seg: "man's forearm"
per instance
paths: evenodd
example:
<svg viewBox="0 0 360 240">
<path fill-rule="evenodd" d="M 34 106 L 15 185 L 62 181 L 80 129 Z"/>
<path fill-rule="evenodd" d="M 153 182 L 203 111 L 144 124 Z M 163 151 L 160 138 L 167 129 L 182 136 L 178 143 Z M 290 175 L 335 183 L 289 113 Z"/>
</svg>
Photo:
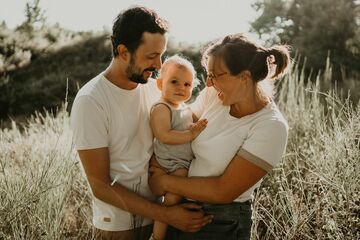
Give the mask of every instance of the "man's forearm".
<svg viewBox="0 0 360 240">
<path fill-rule="evenodd" d="M 152 202 L 129 190 L 118 184 L 111 186 L 110 182 L 96 183 L 96 187 L 92 186 L 95 197 L 107 203 L 131 213 L 166 223 L 184 231 L 192 232 L 197 231 L 212 220 L 212 216 L 205 216 L 199 205 L 191 204 L 185 204 L 168 207 L 162 206 Z"/>
<path fill-rule="evenodd" d="M 119 208 L 124 210 L 133 214 L 141 215 L 141 216 L 164 222 L 166 222 L 166 215 L 165 207 L 150 201 L 133 192 L 118 184 L 111 185 L 110 183 L 99 182 L 97 185 L 92 187 L 94 196 L 100 200 Z"/>
</svg>

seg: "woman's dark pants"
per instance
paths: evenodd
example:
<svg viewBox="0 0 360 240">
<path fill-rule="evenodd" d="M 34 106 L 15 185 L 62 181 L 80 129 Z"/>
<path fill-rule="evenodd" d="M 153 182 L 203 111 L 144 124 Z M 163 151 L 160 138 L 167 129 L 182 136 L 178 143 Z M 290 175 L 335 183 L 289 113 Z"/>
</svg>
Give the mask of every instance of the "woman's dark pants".
<svg viewBox="0 0 360 240">
<path fill-rule="evenodd" d="M 248 201 L 243 203 L 234 202 L 229 204 L 202 204 L 204 211 L 208 214 L 213 214 L 214 218 L 212 222 L 205 226 L 199 231 L 195 233 L 190 233 L 182 232 L 169 226 L 166 239 L 171 240 L 240 240 L 249 240 L 250 238 L 252 221 L 251 220 L 252 211 L 251 208 L 251 203 L 252 202 Z"/>
</svg>

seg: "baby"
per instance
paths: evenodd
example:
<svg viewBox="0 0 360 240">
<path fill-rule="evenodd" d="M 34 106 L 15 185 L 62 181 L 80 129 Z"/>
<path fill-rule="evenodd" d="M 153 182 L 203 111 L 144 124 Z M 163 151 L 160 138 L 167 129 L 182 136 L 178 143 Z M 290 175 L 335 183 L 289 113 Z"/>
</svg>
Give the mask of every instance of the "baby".
<svg viewBox="0 0 360 240">
<path fill-rule="evenodd" d="M 157 80 L 157 87 L 161 90 L 162 95 L 159 101 L 153 105 L 150 114 L 150 124 L 155 137 L 154 146 L 154 151 L 157 162 L 171 175 L 186 177 L 188 173 L 188 169 L 193 158 L 190 142 L 198 136 L 205 128 L 207 124 L 207 120 L 203 119 L 198 121 L 189 108 L 185 103 L 191 97 L 193 86 L 197 83 L 196 74 L 193 66 L 187 59 L 183 58 L 178 55 L 174 55 L 166 59 L 161 69 L 159 78 Z M 165 238 L 167 225 L 156 221 L 154 224 L 152 239 L 161 240 Z M 165 193 L 163 205 L 173 205 L 180 202 L 182 197 L 171 193 Z"/>
</svg>

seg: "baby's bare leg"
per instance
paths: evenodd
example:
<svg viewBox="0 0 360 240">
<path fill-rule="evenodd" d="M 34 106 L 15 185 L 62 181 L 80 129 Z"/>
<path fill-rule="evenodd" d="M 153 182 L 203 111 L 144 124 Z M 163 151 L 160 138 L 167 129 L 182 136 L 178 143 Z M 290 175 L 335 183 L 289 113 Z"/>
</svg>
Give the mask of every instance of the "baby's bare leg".
<svg viewBox="0 0 360 240">
<path fill-rule="evenodd" d="M 157 240 L 163 240 L 165 237 L 166 236 L 167 224 L 161 222 L 155 221 L 154 226 L 153 233 L 153 237 Z M 181 201 L 182 198 L 183 197 L 172 193 L 166 193 L 165 197 L 164 195 L 164 200 L 163 204 L 167 206 L 175 205 Z M 177 176 L 186 177 L 188 173 L 188 170 L 184 168 L 180 168 L 169 174 L 172 175 Z"/>
<path fill-rule="evenodd" d="M 181 201 L 182 198 L 183 197 L 172 193 L 166 193 L 163 204 L 167 206 L 175 205 Z M 180 168 L 171 173 L 169 174 L 171 175 L 185 177 L 187 177 L 188 171 L 188 170 L 184 168 Z"/>
</svg>

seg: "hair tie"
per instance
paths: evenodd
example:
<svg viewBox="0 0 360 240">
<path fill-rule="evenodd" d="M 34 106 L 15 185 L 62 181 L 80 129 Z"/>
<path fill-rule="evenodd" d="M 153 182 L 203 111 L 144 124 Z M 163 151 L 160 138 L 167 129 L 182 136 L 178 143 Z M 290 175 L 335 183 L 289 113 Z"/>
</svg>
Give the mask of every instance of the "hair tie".
<svg viewBox="0 0 360 240">
<path fill-rule="evenodd" d="M 268 69 L 268 76 L 270 76 L 271 80 L 276 74 L 276 70 L 277 66 L 276 65 L 275 56 L 272 54 L 270 54 L 270 51 L 267 51 L 268 56 L 267 56 L 266 60 Z"/>
<path fill-rule="evenodd" d="M 273 56 L 272 54 L 268 56 L 266 60 L 267 60 L 267 62 L 269 65 L 274 64 L 275 64 L 275 59 L 274 54 Z"/>
</svg>

